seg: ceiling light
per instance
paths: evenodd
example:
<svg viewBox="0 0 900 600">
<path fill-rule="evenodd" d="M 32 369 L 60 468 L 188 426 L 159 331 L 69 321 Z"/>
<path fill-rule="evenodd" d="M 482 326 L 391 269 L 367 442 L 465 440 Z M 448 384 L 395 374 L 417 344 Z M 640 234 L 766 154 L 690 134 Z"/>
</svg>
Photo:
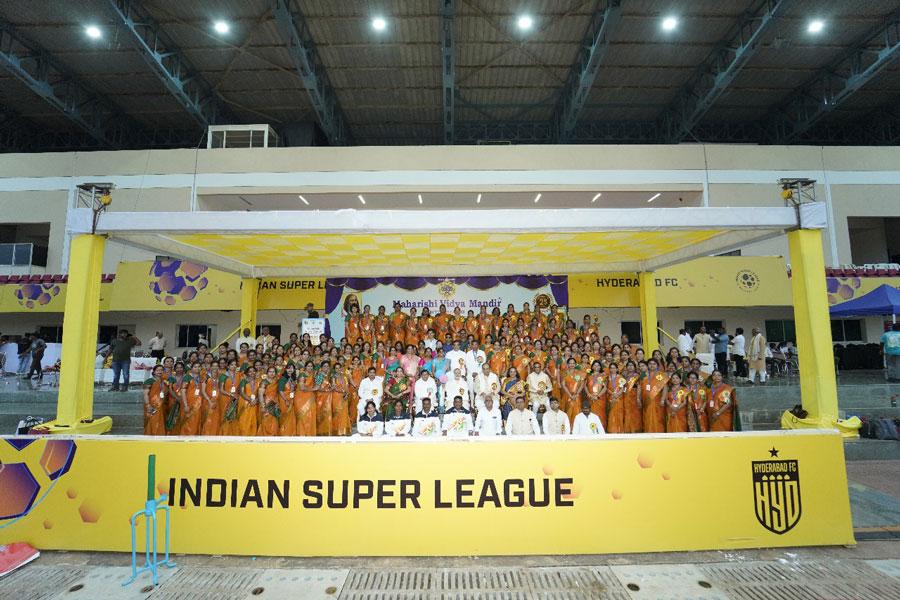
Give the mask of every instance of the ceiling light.
<svg viewBox="0 0 900 600">
<path fill-rule="evenodd" d="M 678 24 L 678 20 L 674 17 L 670 17 L 663 18 L 662 25 L 663 30 L 667 31 L 671 31 L 676 28 Z"/>
<path fill-rule="evenodd" d="M 661 193 L 657 193 L 647 200 L 648 204 L 652 202 L 659 197 L 660 197 Z"/>
<path fill-rule="evenodd" d="M 534 203 L 538 203 L 541 198 L 542 194 L 538 192 L 534 199 Z"/>
<path fill-rule="evenodd" d="M 824 28 L 824 22 L 817 19 L 810 22 L 808 26 L 808 33 L 820 33 Z"/>
<path fill-rule="evenodd" d="M 230 29 L 230 25 L 224 21 L 220 20 L 213 23 L 213 27 L 216 32 L 220 34 L 224 34 L 228 33 Z"/>
<path fill-rule="evenodd" d="M 298 195 L 298 197 L 305 205 L 309 206 L 309 202 L 301 195 Z"/>
<path fill-rule="evenodd" d="M 518 17 L 517 21 L 517 25 L 520 30 L 528 30 L 532 28 L 533 24 L 533 18 L 528 15 L 523 15 Z"/>
<path fill-rule="evenodd" d="M 367 204 L 366 203 L 365 198 L 363 197 L 364 196 L 360 194 L 359 193 L 358 198 L 363 205 Z"/>
<path fill-rule="evenodd" d="M 479 193 L 476 199 L 476 203 L 479 204 L 480 204 L 482 198 L 482 194 L 480 193 Z"/>
<path fill-rule="evenodd" d="M 98 39 L 102 36 L 102 32 L 99 27 L 94 25 L 90 25 L 85 27 L 85 33 L 89 38 L 94 39 Z"/>
<path fill-rule="evenodd" d="M 423 199 L 421 194 L 418 194 L 418 202 L 420 205 L 423 204 Z"/>
<path fill-rule="evenodd" d="M 385 19 L 381 17 L 374 17 L 371 22 L 372 27 L 377 31 L 382 31 L 386 29 L 387 24 Z"/>
<path fill-rule="evenodd" d="M 591 201 L 593 203 L 597 201 L 602 195 L 602 193 L 597 193 L 593 198 Z"/>
</svg>

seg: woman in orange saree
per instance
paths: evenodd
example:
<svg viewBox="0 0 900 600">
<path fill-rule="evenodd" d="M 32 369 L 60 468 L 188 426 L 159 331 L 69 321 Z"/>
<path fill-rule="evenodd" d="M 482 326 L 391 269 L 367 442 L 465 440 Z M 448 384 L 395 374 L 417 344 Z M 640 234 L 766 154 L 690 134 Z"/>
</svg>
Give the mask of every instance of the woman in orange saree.
<svg viewBox="0 0 900 600">
<path fill-rule="evenodd" d="M 359 414 L 357 416 L 359 395 L 358 389 L 361 382 L 369 368 L 362 362 L 358 358 L 354 357 L 351 363 L 348 381 L 348 391 L 347 395 L 348 401 L 348 412 L 351 425 L 357 421 Z"/>
<path fill-rule="evenodd" d="M 710 397 L 709 389 L 704 385 L 698 381 L 698 377 L 696 372 L 691 371 L 687 376 L 687 388 L 689 392 L 687 411 L 688 409 L 688 430 L 692 432 L 704 432 L 709 431 L 709 425 L 706 411 L 706 407 Z"/>
<path fill-rule="evenodd" d="M 439 312 L 434 318 L 434 328 L 436 333 L 436 337 L 440 343 L 443 343 L 444 338 L 449 331 L 449 326 L 452 316 L 447 312 L 446 305 L 442 304 L 439 307 Z"/>
<path fill-rule="evenodd" d="M 262 380 L 254 367 L 249 365 L 242 379 L 238 391 L 237 414 L 237 431 L 239 436 L 254 436 L 258 428 L 259 397 Z"/>
<path fill-rule="evenodd" d="M 316 409 L 316 399 L 314 369 L 313 361 L 307 361 L 297 376 L 297 383 L 294 401 L 294 410 L 296 421 L 296 436 L 315 436 L 317 424 Z"/>
<path fill-rule="evenodd" d="M 560 402 L 560 410 L 567 413 L 568 404 L 562 397 L 560 386 L 561 358 L 558 353 L 558 349 L 554 346 L 551 346 L 549 355 L 546 362 L 546 370 L 551 381 L 551 397 L 557 398 Z"/>
<path fill-rule="evenodd" d="M 624 410 L 624 433 L 637 433 L 642 431 L 642 407 L 640 402 L 639 391 L 641 379 L 640 375 L 637 371 L 635 362 L 629 360 L 626 364 L 626 370 L 624 376 L 626 380 L 625 389 L 623 396 Z"/>
<path fill-rule="evenodd" d="M 389 324 L 390 342 L 393 345 L 399 342 L 404 343 L 406 336 L 406 325 L 407 315 L 401 311 L 401 307 L 399 303 L 395 303 L 394 307 L 394 311 L 389 318 Z"/>
<path fill-rule="evenodd" d="M 227 371 L 219 376 L 219 386 L 220 402 L 224 404 L 221 424 L 219 430 L 219 435 L 231 436 L 235 436 L 239 435 L 237 416 L 239 401 L 239 394 L 238 390 L 240 386 L 242 377 L 237 370 L 237 364 L 236 360 L 231 360 L 228 364 Z"/>
<path fill-rule="evenodd" d="M 375 337 L 375 319 L 371 313 L 371 309 L 369 305 L 365 305 L 363 308 L 363 312 L 359 319 L 360 335 L 364 342 L 374 343 Z M 350 343 L 356 343 L 355 341 Z"/>
<path fill-rule="evenodd" d="M 218 380 L 219 376 L 219 370 L 217 362 L 212 362 L 209 366 L 201 390 L 201 396 L 203 400 L 202 421 L 200 435 L 207 436 L 215 436 L 219 434 L 223 408 L 219 404 Z"/>
<path fill-rule="evenodd" d="M 660 433 L 665 432 L 666 428 L 664 397 L 664 389 L 668 380 L 668 376 L 659 370 L 660 366 L 656 359 L 651 359 L 648 363 L 648 372 L 646 377 L 642 380 L 639 392 L 643 413 L 643 431 L 647 433 Z"/>
<path fill-rule="evenodd" d="M 424 307 L 421 315 L 418 320 L 417 327 L 417 345 L 419 341 L 426 339 L 429 330 L 434 329 L 434 317 L 431 315 L 428 307 Z"/>
<path fill-rule="evenodd" d="M 666 412 L 666 433 L 682 433 L 688 431 L 687 405 L 690 398 L 690 392 L 682 383 L 681 376 L 677 373 L 673 373 L 670 378 L 665 388 L 664 393 Z"/>
<path fill-rule="evenodd" d="M 591 411 L 599 417 L 603 425 L 605 430 L 607 426 L 607 376 L 603 369 L 602 363 L 598 361 L 594 361 L 590 366 L 590 372 L 586 379 L 585 390 L 585 394 L 587 398 L 591 403 Z M 582 368 L 579 364 L 576 370 Z"/>
<path fill-rule="evenodd" d="M 513 348 L 512 357 L 512 365 L 517 371 L 521 380 L 525 381 L 529 371 L 530 358 L 521 345 L 517 345 Z"/>
<path fill-rule="evenodd" d="M 174 368 L 174 374 L 169 377 L 169 384 L 167 387 L 166 410 L 165 425 L 166 435 L 179 435 L 181 430 L 182 414 L 181 393 L 185 375 L 184 370 L 184 364 L 181 362 L 177 362 Z"/>
<path fill-rule="evenodd" d="M 144 435 L 165 436 L 165 400 L 167 393 L 168 382 L 162 365 L 156 365 L 152 371 L 152 377 L 147 379 L 144 383 Z"/>
<path fill-rule="evenodd" d="M 459 306 L 454 308 L 453 314 L 448 323 L 449 331 L 451 335 L 451 339 L 463 341 L 465 338 L 465 331 L 466 319 L 462 314 Z"/>
<path fill-rule="evenodd" d="M 475 315 L 473 310 L 469 310 L 466 317 L 465 322 L 465 332 L 466 338 L 471 335 L 477 342 L 479 334 L 479 323 L 477 318 Z"/>
<path fill-rule="evenodd" d="M 361 328 L 360 323 L 361 316 L 359 312 L 359 308 L 355 305 L 351 305 L 349 314 L 345 318 L 345 337 L 350 344 L 357 343 L 360 337 Z"/>
<path fill-rule="evenodd" d="M 627 380 L 620 374 L 616 363 L 609 364 L 609 373 L 607 379 L 606 399 L 607 407 L 607 416 L 606 420 L 603 424 L 605 429 L 608 433 L 625 433 L 625 404 L 624 399 Z"/>
<path fill-rule="evenodd" d="M 384 305 L 379 306 L 377 315 L 373 318 L 374 340 L 375 346 L 379 343 L 387 344 L 390 340 L 390 330 L 391 328 L 390 319 L 386 314 Z"/>
<path fill-rule="evenodd" d="M 492 372 L 498 374 L 498 375 L 507 373 L 510 366 L 509 363 L 509 350 L 504 343 L 498 341 L 493 350 L 487 357 Z"/>
<path fill-rule="evenodd" d="M 574 421 L 575 416 L 581 411 L 581 400 L 584 388 L 587 382 L 587 377 L 578 367 L 574 358 L 569 358 L 566 364 L 566 368 L 562 375 L 562 394 L 566 399 L 568 406 L 567 414 L 569 417 L 570 423 Z"/>
<path fill-rule="evenodd" d="M 289 363 L 286 367 L 284 372 L 278 382 L 279 408 L 281 412 L 279 420 L 279 425 L 278 436 L 296 436 L 296 431 L 297 421 L 294 410 L 294 406 L 297 394 L 296 389 L 296 370 L 293 363 Z"/>
<path fill-rule="evenodd" d="M 737 401 L 734 388 L 723 381 L 722 373 L 716 369 L 711 376 L 710 396 L 707 408 L 707 412 L 710 431 L 732 431 L 734 427 L 734 419 L 737 407 Z"/>
<path fill-rule="evenodd" d="M 279 425 L 279 421 L 281 417 L 281 411 L 279 405 L 278 380 L 279 380 L 275 367 L 269 367 L 266 372 L 259 385 L 258 404 L 259 411 L 257 433 L 258 436 L 274 436 L 278 435 Z"/>
<path fill-rule="evenodd" d="M 479 314 L 477 318 L 478 322 L 478 327 L 476 339 L 479 343 L 484 344 L 489 336 L 493 334 L 493 319 L 491 315 L 487 313 L 487 307 L 483 305 L 480 308 Z"/>
<path fill-rule="evenodd" d="M 332 415 L 331 416 L 331 435 L 340 436 L 345 436 L 350 435 L 351 429 L 351 422 L 349 418 L 348 397 L 348 378 L 343 364 L 338 363 L 335 368 L 332 375 L 331 398 Z"/>
<path fill-rule="evenodd" d="M 315 390 L 316 404 L 316 424 L 315 435 L 320 436 L 330 436 L 332 433 L 332 396 L 331 389 L 332 385 L 331 376 L 331 366 L 329 361 L 325 360 L 320 364 L 319 368 L 315 373 L 313 390 Z"/>
<path fill-rule="evenodd" d="M 419 335 L 417 311 L 416 307 L 412 307 L 405 322 L 404 342 L 405 346 L 411 345 L 415 347 L 418 345 L 419 339 Z"/>
<path fill-rule="evenodd" d="M 203 402 L 201 395 L 200 364 L 195 362 L 191 367 L 190 372 L 184 379 L 184 384 L 181 389 L 181 402 L 182 422 L 180 435 L 189 436 L 194 436 L 199 435 L 201 423 Z"/>
</svg>

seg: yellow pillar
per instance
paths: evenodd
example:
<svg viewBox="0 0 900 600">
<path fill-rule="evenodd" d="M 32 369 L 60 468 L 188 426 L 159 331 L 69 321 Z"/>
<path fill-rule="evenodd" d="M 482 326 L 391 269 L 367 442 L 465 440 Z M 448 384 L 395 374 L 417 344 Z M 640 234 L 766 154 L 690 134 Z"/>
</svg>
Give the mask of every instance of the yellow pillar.
<svg viewBox="0 0 900 600">
<path fill-rule="evenodd" d="M 829 309 L 824 272 L 824 260 L 820 230 L 808 230 L 800 229 L 788 233 L 792 272 L 791 276 L 797 346 L 802 353 L 799 362 L 802 407 L 807 411 L 810 420 L 824 427 L 833 427 L 838 415 L 838 405 Z"/>
<path fill-rule="evenodd" d="M 255 331 L 257 319 L 258 293 L 259 280 L 252 278 L 243 278 L 241 290 L 241 307 L 239 337 L 243 334 L 243 330 L 246 328 L 250 329 L 250 335 L 255 337 Z"/>
<path fill-rule="evenodd" d="M 653 272 L 641 272 L 638 275 L 639 281 L 641 325 L 643 342 L 642 346 L 644 350 L 646 359 L 649 360 L 651 353 L 659 347 L 658 341 L 657 322 L 658 323 L 655 278 Z"/>
<path fill-rule="evenodd" d="M 99 235 L 81 234 L 72 239 L 70 248 L 69 273 L 64 314 L 60 380 L 56 420 L 44 426 L 51 433 L 103 433 L 109 431 L 112 425 L 111 417 L 93 418 L 93 397 L 103 255 L 106 239 Z"/>
</svg>

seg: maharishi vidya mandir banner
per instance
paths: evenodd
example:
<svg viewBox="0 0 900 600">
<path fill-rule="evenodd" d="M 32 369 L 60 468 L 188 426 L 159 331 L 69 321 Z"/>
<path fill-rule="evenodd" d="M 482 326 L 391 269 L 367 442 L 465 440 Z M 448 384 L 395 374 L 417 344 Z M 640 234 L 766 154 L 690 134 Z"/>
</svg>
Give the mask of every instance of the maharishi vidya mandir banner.
<svg viewBox="0 0 900 600">
<path fill-rule="evenodd" d="M 777 433 L 606 436 L 597 439 L 561 438 L 438 440 L 197 439 L 189 440 L 107 436 L 14 438 L 0 439 L 0 542 L 25 541 L 39 548 L 116 551 L 130 550 L 128 516 L 145 505 L 148 455 L 156 455 L 156 490 L 170 497 L 173 553 L 310 556 L 576 554 L 854 544 L 841 437 L 836 431 Z M 138 528 L 138 546 L 143 547 L 143 527 Z"/>
</svg>

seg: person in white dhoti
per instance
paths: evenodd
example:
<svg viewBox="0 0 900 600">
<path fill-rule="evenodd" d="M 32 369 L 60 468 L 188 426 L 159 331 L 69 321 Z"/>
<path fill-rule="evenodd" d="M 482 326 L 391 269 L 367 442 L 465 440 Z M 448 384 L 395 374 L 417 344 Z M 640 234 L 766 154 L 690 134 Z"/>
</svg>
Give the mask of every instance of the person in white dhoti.
<svg viewBox="0 0 900 600">
<path fill-rule="evenodd" d="M 498 374 L 491 372 L 489 363 L 484 363 L 474 379 L 473 385 L 475 398 L 475 407 L 478 412 L 484 409 L 488 397 L 493 400 L 495 406 L 497 403 L 500 384 Z"/>
<path fill-rule="evenodd" d="M 454 396 L 461 396 L 463 399 L 463 405 L 467 410 L 471 409 L 469 390 L 469 384 L 463 373 L 463 369 L 458 367 L 453 369 L 453 377 L 449 379 L 446 384 L 442 386 L 444 397 L 444 406 L 452 406 Z"/>
<path fill-rule="evenodd" d="M 502 432 L 502 416 L 499 409 L 494 406 L 494 401 L 492 397 L 488 396 L 484 402 L 484 408 L 479 410 L 475 421 L 473 435 L 480 436 L 489 436 L 500 435 Z"/>
<path fill-rule="evenodd" d="M 358 401 L 357 414 L 362 415 L 365 411 L 366 402 L 373 401 L 376 407 L 380 407 L 382 403 L 383 389 L 383 378 L 378 376 L 374 367 L 369 367 L 367 377 L 362 380 L 359 385 L 358 392 L 359 399 Z"/>
<path fill-rule="evenodd" d="M 482 371 L 482 366 L 487 362 L 485 352 L 476 345 L 470 345 L 465 357 L 466 371 L 466 375 L 469 385 L 471 406 L 477 406 L 475 399 L 475 388 L 474 381 Z"/>
<path fill-rule="evenodd" d="M 544 435 L 566 435 L 570 434 L 571 428 L 568 415 L 559 409 L 559 400 L 556 398 L 550 398 L 550 409 L 544 414 L 542 419 L 543 431 Z"/>
<path fill-rule="evenodd" d="M 526 409 L 524 396 L 518 396 L 515 401 L 516 408 L 509 413 L 506 422 L 506 435 L 539 435 L 540 431 L 537 419 L 535 415 L 532 411 Z"/>
<path fill-rule="evenodd" d="M 603 435 L 605 431 L 598 415 L 591 411 L 591 405 L 590 401 L 584 400 L 582 403 L 582 411 L 575 417 L 571 435 L 589 436 L 596 435 Z"/>
<path fill-rule="evenodd" d="M 460 369 L 463 377 L 465 377 L 467 373 L 466 364 L 466 354 L 460 348 L 461 341 L 455 338 L 453 341 L 453 349 L 446 353 L 446 358 L 449 362 L 450 368 L 451 370 Z"/>
<path fill-rule="evenodd" d="M 541 405 L 545 406 L 545 410 L 549 409 L 549 394 L 552 388 L 552 384 L 548 374 L 543 371 L 543 365 L 538 362 L 531 363 L 532 371 L 528 376 L 526 380 L 531 408 L 536 415 Z"/>
</svg>

